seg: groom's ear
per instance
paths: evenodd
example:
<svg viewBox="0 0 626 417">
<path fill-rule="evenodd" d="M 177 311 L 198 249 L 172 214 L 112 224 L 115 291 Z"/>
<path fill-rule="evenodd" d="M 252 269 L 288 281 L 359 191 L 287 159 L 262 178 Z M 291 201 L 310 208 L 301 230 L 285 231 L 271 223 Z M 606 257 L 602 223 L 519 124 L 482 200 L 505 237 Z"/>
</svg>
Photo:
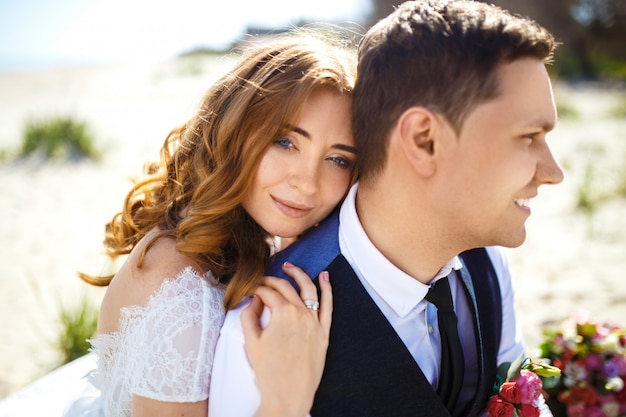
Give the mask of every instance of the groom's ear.
<svg viewBox="0 0 626 417">
<path fill-rule="evenodd" d="M 420 174 L 425 176 L 429 176 L 433 174 L 435 170 L 435 157 L 438 147 L 436 140 L 440 121 L 438 117 L 431 111 L 423 107 L 411 107 L 402 114 L 399 119 L 396 128 L 396 138 L 409 164 Z"/>
</svg>

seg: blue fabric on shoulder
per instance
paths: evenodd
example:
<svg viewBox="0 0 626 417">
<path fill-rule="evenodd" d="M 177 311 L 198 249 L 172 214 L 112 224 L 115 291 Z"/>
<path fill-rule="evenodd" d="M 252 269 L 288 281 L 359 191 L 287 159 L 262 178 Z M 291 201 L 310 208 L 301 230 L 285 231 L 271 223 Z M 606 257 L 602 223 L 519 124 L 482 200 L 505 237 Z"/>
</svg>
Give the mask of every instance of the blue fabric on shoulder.
<svg viewBox="0 0 626 417">
<path fill-rule="evenodd" d="M 283 272 L 282 267 L 284 262 L 289 261 L 302 269 L 309 275 L 311 279 L 316 279 L 320 272 L 324 270 L 340 253 L 338 236 L 339 224 L 339 212 L 340 208 L 338 207 L 324 220 L 316 227 L 309 230 L 296 241 L 284 250 L 277 253 L 271 260 L 269 265 L 266 269 L 266 275 L 281 277 L 289 280 L 297 290 L 298 288 L 293 279 L 288 276 Z"/>
</svg>

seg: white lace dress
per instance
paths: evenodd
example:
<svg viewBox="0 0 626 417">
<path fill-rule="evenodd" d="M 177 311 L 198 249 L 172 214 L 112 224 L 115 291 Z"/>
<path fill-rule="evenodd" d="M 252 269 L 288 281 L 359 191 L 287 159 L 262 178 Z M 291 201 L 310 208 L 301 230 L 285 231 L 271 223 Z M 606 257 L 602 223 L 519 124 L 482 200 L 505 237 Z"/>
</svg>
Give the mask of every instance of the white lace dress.
<svg viewBox="0 0 626 417">
<path fill-rule="evenodd" d="M 95 401 L 89 401 L 87 396 L 78 400 L 66 412 L 65 417 L 86 416 L 125 417 L 130 415 L 132 394 L 167 402 L 194 402 L 208 399 L 210 377 L 216 343 L 225 315 L 223 304 L 224 286 L 217 284 L 211 274 L 202 276 L 188 266 L 173 279 L 165 281 L 145 306 L 136 306 L 122 309 L 119 331 L 109 334 L 100 335 L 92 342 L 92 352 L 96 355 L 97 368 L 89 374 L 89 380 L 100 392 Z"/>
</svg>

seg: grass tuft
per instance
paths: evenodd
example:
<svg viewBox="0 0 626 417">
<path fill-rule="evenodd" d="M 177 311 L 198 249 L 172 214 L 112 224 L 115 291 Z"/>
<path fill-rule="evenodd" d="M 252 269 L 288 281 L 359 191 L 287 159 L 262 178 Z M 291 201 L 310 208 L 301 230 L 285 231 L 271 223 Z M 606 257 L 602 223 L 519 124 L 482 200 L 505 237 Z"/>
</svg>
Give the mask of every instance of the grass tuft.
<svg viewBox="0 0 626 417">
<path fill-rule="evenodd" d="M 48 159 L 56 159 L 87 158 L 96 160 L 100 159 L 100 152 L 96 149 L 93 136 L 91 135 L 87 126 L 84 122 L 77 121 L 70 117 L 59 117 L 46 120 L 31 120 L 26 122 L 21 148 L 19 154 L 24 157 L 40 152 Z"/>
<path fill-rule="evenodd" d="M 61 308 L 60 319 L 62 328 L 58 343 L 58 347 L 63 357 L 63 364 L 68 363 L 88 353 L 90 346 L 88 340 L 96 335 L 99 310 L 84 296 L 79 304 L 72 308 Z"/>
</svg>

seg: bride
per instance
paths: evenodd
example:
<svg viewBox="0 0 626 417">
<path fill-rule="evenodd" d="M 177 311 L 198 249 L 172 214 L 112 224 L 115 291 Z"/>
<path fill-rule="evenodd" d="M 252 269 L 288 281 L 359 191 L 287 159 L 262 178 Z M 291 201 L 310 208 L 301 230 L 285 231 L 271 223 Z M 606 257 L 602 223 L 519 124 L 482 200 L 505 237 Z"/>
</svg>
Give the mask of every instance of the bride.
<svg viewBox="0 0 626 417">
<path fill-rule="evenodd" d="M 265 364 L 256 376 L 264 395 L 256 416 L 307 415 L 322 374 L 331 319 L 332 299 L 327 273 L 320 274 L 321 300 L 310 278 L 294 265 L 283 266 L 300 288 L 299 294 L 285 280 L 263 276 L 264 267 L 281 242 L 292 240 L 322 220 L 337 206 L 354 180 L 356 154 L 349 121 L 354 71 L 350 54 L 319 34 L 292 33 L 253 46 L 233 69 L 208 90 L 195 117 L 169 134 L 161 151 L 161 162 L 146 167 L 146 177 L 132 187 L 121 210 L 108 225 L 104 244 L 110 256 L 129 255 L 115 277 L 85 277 L 91 283 L 108 286 L 100 311 L 97 337 L 92 340 L 92 353 L 48 376 L 59 383 L 80 370 L 88 370 L 89 383 L 65 411 L 65 416 L 206 416 L 213 353 L 225 312 L 246 297 L 255 296 L 242 318 L 245 330 L 246 350 Z M 266 306 L 273 317 L 267 328 L 259 328 L 259 318 Z M 288 360 L 285 356 L 286 349 L 299 353 Z"/>
</svg>

